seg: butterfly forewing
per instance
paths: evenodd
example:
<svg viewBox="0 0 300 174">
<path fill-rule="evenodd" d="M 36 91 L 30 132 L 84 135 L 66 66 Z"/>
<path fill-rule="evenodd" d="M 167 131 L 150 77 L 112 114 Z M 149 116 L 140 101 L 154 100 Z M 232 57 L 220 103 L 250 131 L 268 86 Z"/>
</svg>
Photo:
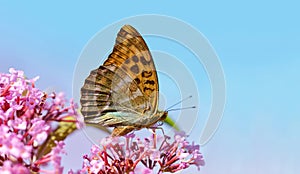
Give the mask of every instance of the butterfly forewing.
<svg viewBox="0 0 300 174">
<path fill-rule="evenodd" d="M 136 117 L 146 115 L 150 116 L 156 113 L 158 100 L 158 83 L 157 76 L 153 60 L 150 52 L 145 42 L 139 33 L 132 27 L 127 25 L 126 25 L 122 27 L 117 36 L 116 42 L 112 52 L 102 66 L 95 70 L 93 70 L 85 81 L 84 85 L 81 90 L 81 103 L 82 107 L 81 111 L 84 116 L 86 123 L 91 123 L 102 124 L 105 126 L 112 126 L 117 127 L 116 134 L 123 134 L 117 132 L 130 132 L 133 128 L 129 126 L 129 119 L 136 119 Z M 108 113 L 117 111 L 127 113 L 126 116 L 107 114 Z M 128 112 L 131 113 L 132 117 L 128 117 Z"/>
<path fill-rule="evenodd" d="M 136 86 L 142 93 L 145 99 L 147 108 L 143 108 L 142 111 L 143 113 L 145 109 L 151 112 L 148 113 L 155 113 L 157 109 L 158 93 L 158 83 L 156 71 L 152 57 L 150 52 L 145 42 L 140 34 L 132 27 L 126 24 L 120 31 L 117 36 L 116 43 L 113 50 L 108 59 L 104 62 L 104 66 L 107 65 L 116 65 L 130 76 L 132 81 L 130 87 L 131 85 L 131 93 L 135 91 Z M 138 97 L 137 100 L 133 100 L 133 105 L 135 105 L 135 101 L 139 101 L 141 97 Z M 117 58 L 121 56 L 123 58 Z"/>
</svg>

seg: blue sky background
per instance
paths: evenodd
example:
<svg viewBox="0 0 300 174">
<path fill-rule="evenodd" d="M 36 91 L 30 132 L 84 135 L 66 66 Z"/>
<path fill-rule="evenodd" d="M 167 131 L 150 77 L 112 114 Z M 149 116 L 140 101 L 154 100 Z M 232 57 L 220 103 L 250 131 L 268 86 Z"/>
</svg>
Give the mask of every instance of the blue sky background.
<svg viewBox="0 0 300 174">
<path fill-rule="evenodd" d="M 1 61 L 0 72 L 8 72 L 9 67 L 24 70 L 28 77 L 40 76 L 37 86 L 43 89 L 51 87 L 66 92 L 68 98 L 72 98 L 72 84 L 73 74 L 76 62 L 83 48 L 93 35 L 108 25 L 127 17 L 145 14 L 158 14 L 172 16 L 189 23 L 205 35 L 216 51 L 223 66 L 226 78 L 227 90 L 227 100 L 224 116 L 218 131 L 208 144 L 202 148 L 206 161 L 206 166 L 202 168 L 201 173 L 208 174 L 264 174 L 268 173 L 279 174 L 294 174 L 299 173 L 300 117 L 300 80 L 299 76 L 300 60 L 300 45 L 299 2 L 290 0 L 282 2 L 278 1 L 259 1 L 255 0 L 246 2 L 230 0 L 226 1 L 188 1 L 176 2 L 166 1 L 162 2 L 157 0 L 145 2 L 118 1 L 102 2 L 89 2 L 81 3 L 72 1 L 30 2 L 24 2 L 0 1 L 0 55 Z M 77 133 L 67 140 L 69 152 L 69 157 L 64 159 L 66 171 L 70 168 L 79 168 L 81 163 L 80 157 L 84 150 L 88 152 L 89 144 L 81 140 L 85 137 L 81 133 Z M 71 146 L 78 148 L 77 155 Z"/>
</svg>

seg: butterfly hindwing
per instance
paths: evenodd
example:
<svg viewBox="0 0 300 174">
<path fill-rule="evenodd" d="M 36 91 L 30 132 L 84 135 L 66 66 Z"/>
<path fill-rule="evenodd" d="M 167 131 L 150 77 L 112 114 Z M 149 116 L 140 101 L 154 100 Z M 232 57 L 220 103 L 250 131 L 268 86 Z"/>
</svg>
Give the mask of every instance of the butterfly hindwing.
<svg viewBox="0 0 300 174">
<path fill-rule="evenodd" d="M 82 106 L 81 111 L 85 118 L 85 122 L 90 123 L 98 123 L 98 117 L 104 113 L 109 112 L 116 111 L 127 110 L 132 107 L 129 99 L 126 92 L 129 88 L 129 82 L 130 78 L 125 74 L 120 72 L 116 74 L 108 68 L 101 65 L 98 69 L 92 71 L 86 80 L 84 85 L 81 90 L 81 104 Z M 142 93 L 139 94 L 142 95 Z"/>
</svg>

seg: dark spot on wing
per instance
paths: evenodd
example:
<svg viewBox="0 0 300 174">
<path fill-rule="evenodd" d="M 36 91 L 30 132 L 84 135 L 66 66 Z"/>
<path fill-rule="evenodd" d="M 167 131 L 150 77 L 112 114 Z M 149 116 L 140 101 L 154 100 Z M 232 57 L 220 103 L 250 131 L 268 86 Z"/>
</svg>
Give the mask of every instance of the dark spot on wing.
<svg viewBox="0 0 300 174">
<path fill-rule="evenodd" d="M 155 90 L 150 88 L 144 87 L 143 91 L 146 92 L 148 90 L 153 91 Z"/>
<path fill-rule="evenodd" d="M 137 83 L 135 84 L 139 84 L 140 83 L 140 79 L 138 78 L 136 78 L 133 80 Z"/>
<path fill-rule="evenodd" d="M 147 78 L 152 76 L 152 72 L 150 71 L 143 71 L 142 73 L 142 77 L 143 77 Z"/>
<path fill-rule="evenodd" d="M 154 85 L 156 83 L 152 80 L 147 80 L 143 83 L 145 84 L 149 84 Z"/>
<path fill-rule="evenodd" d="M 131 63 L 130 62 L 130 59 L 126 59 L 125 62 L 127 64 Z"/>
<path fill-rule="evenodd" d="M 145 56 L 141 56 L 140 60 L 143 65 L 148 65 L 150 63 L 143 57 Z"/>
<path fill-rule="evenodd" d="M 133 65 L 130 69 L 133 73 L 138 74 L 139 72 L 139 67 L 137 65 Z"/>
<path fill-rule="evenodd" d="M 132 58 L 132 59 L 135 63 L 139 62 L 139 58 L 138 57 L 134 55 Z"/>
</svg>

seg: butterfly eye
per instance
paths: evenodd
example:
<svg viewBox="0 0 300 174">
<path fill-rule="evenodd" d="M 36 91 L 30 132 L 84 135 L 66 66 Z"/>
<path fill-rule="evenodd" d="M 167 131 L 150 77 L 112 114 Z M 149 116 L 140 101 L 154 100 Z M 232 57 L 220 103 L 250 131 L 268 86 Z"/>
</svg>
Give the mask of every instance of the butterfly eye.
<svg viewBox="0 0 300 174">
<path fill-rule="evenodd" d="M 163 121 L 158 121 L 156 125 L 159 127 L 163 125 Z"/>
</svg>

